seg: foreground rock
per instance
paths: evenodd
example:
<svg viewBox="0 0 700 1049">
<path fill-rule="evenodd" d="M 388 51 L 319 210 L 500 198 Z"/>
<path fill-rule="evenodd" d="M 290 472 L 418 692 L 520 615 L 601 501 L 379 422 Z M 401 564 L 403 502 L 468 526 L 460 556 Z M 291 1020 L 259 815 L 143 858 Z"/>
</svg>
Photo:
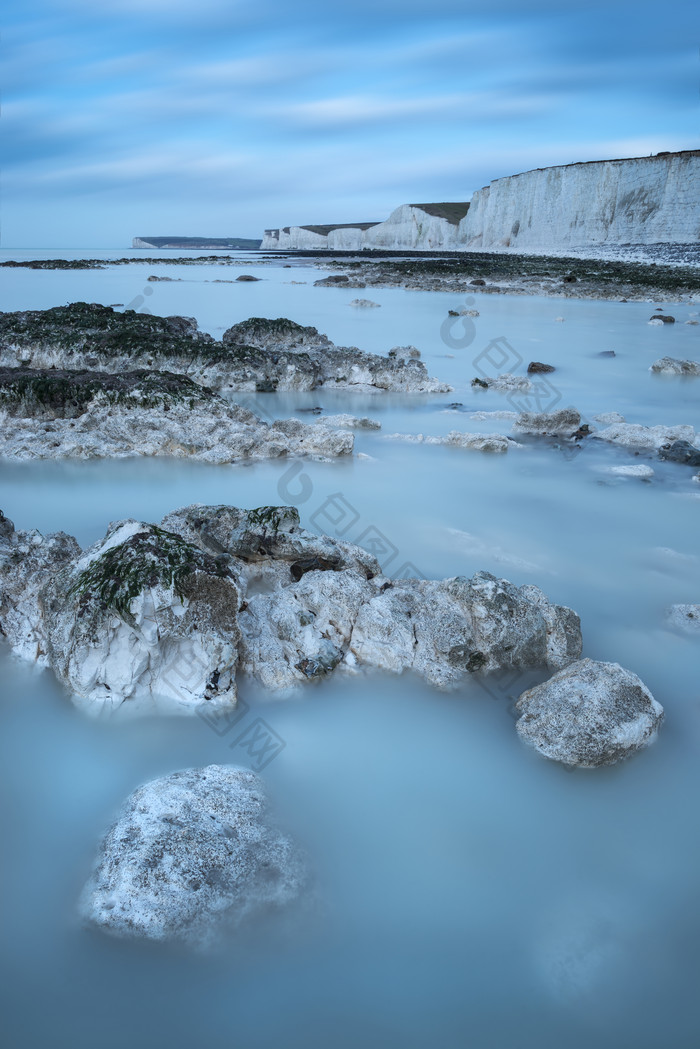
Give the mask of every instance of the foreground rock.
<svg viewBox="0 0 700 1049">
<path fill-rule="evenodd" d="M 362 667 L 416 672 L 436 687 L 451 688 L 469 674 L 510 668 L 547 667 L 558 670 L 581 655 L 579 616 L 566 607 L 551 604 L 536 586 L 517 587 L 486 573 L 437 581 L 386 578 L 378 561 L 361 547 L 302 530 L 294 507 L 263 507 L 253 510 L 195 504 L 168 515 L 159 527 L 129 520 L 110 527 L 106 537 L 83 555 L 69 537 L 35 540 L 47 566 L 23 560 L 24 534 L 7 541 L 1 609 L 9 609 L 0 626 L 14 649 L 51 667 L 81 706 L 96 712 L 124 707 L 126 711 L 192 713 L 203 700 L 214 713 L 234 706 L 236 668 L 251 675 L 267 688 L 285 690 L 333 672 L 357 673 Z"/>
<path fill-rule="evenodd" d="M 516 709 L 520 715 L 516 728 L 521 738 L 545 756 L 571 766 L 588 768 L 614 764 L 653 743 L 663 719 L 663 709 L 636 675 L 616 664 L 583 659 L 568 666 L 544 683 L 524 692 L 516 703 Z"/>
<path fill-rule="evenodd" d="M 700 449 L 686 440 L 677 440 L 671 443 L 663 445 L 659 451 L 659 459 L 689 465 L 695 467 L 700 465 Z"/>
<path fill-rule="evenodd" d="M 229 766 L 214 765 L 184 770 L 155 780 L 135 790 L 101 843 L 95 869 L 83 892 L 79 905 L 84 921 L 108 933 L 122 937 L 182 941 L 196 947 L 205 947 L 242 923 L 287 907 L 304 893 L 309 880 L 304 859 L 292 841 L 275 827 L 270 818 L 262 781 L 253 773 Z"/>
<path fill-rule="evenodd" d="M 237 391 L 309 390 L 325 386 L 335 389 L 374 388 L 404 392 L 448 392 L 452 387 L 430 378 L 422 362 L 413 359 L 393 358 L 364 353 L 355 347 L 337 347 L 314 328 L 302 326 L 284 318 L 277 319 L 253 318 L 225 330 L 221 343 L 198 330 L 194 318 L 152 316 L 127 310 L 120 312 L 97 304 L 76 303 L 48 310 L 0 314 L 0 366 L 13 367 L 23 365 L 38 369 L 98 369 L 117 373 L 143 367 L 182 374 L 226 397 Z"/>
<path fill-rule="evenodd" d="M 327 459 L 352 453 L 354 442 L 353 435 L 339 432 L 326 421 L 311 426 L 294 419 L 266 423 L 248 409 L 233 405 L 183 375 L 142 370 L 118 374 L 90 371 L 15 369 L 0 369 L 0 456 L 14 461 L 38 458 L 119 458 L 140 455 L 185 458 L 220 464 L 249 459 L 266 459 L 289 455 Z"/>
<path fill-rule="evenodd" d="M 691 360 L 682 360 L 669 357 L 663 357 L 653 363 L 650 369 L 653 373 L 692 376 L 700 376 L 700 362 Z"/>
<path fill-rule="evenodd" d="M 239 597 L 233 575 L 226 565 L 163 529 L 130 520 L 110 527 L 106 537 L 83 554 L 74 539 L 61 533 L 44 538 L 38 533 L 17 532 L 0 546 L 0 629 L 16 653 L 43 666 L 50 666 L 78 704 L 92 713 L 115 710 L 125 704 L 130 712 L 142 714 L 155 710 L 189 714 L 205 699 L 215 709 L 230 709 L 236 702 L 235 679 L 240 635 L 236 621 Z"/>
<path fill-rule="evenodd" d="M 616 423 L 596 433 L 598 439 L 628 447 L 652 451 L 657 451 L 665 445 L 680 441 L 688 442 L 694 444 L 696 436 L 693 426 L 684 424 L 675 426 L 667 426 L 663 425 L 649 426 L 624 422 L 626 423 Z"/>
</svg>

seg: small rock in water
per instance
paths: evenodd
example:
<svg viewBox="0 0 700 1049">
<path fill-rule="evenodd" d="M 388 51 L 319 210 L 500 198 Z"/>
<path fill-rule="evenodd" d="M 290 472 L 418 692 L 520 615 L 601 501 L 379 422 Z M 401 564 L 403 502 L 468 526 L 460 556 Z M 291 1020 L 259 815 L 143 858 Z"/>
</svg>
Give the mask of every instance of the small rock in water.
<svg viewBox="0 0 700 1049">
<path fill-rule="evenodd" d="M 515 705 L 520 717 L 515 727 L 521 738 L 545 756 L 571 766 L 589 768 L 613 764 L 648 746 L 655 740 L 664 715 L 662 706 L 656 701 L 638 676 L 616 664 L 583 659 L 570 665 L 545 682 L 523 693 Z"/>
<path fill-rule="evenodd" d="M 663 357 L 652 364 L 650 370 L 655 373 L 662 374 L 669 374 L 689 376 L 700 376 L 700 362 L 692 360 L 682 360 L 669 357 Z"/>
<path fill-rule="evenodd" d="M 687 633 L 696 635 L 700 635 L 700 604 L 677 604 L 670 607 L 667 611 L 667 618 L 670 625 Z"/>
<path fill-rule="evenodd" d="M 380 304 L 368 299 L 362 299 L 358 298 L 353 300 L 349 303 L 350 306 L 362 308 L 379 308 Z"/>
<path fill-rule="evenodd" d="M 486 281 L 482 279 L 478 278 L 470 281 L 469 284 L 472 286 L 484 286 L 486 285 Z"/>
<path fill-rule="evenodd" d="M 544 363 L 534 361 L 529 363 L 527 370 L 527 374 L 541 374 L 550 373 L 556 371 L 555 367 Z"/>
<path fill-rule="evenodd" d="M 616 476 L 637 478 L 642 479 L 648 479 L 654 476 L 654 471 L 652 467 L 644 464 L 630 464 L 626 465 L 612 466 L 606 468 L 607 472 Z"/>
<path fill-rule="evenodd" d="M 609 412 L 607 413 L 602 413 L 594 417 L 596 422 L 606 425 L 611 425 L 617 423 L 623 423 L 626 421 L 624 416 L 617 412 Z"/>
<path fill-rule="evenodd" d="M 613 358 L 617 355 L 614 350 L 604 350 L 606 351 L 601 351 L 596 355 L 601 358 Z"/>
<path fill-rule="evenodd" d="M 659 451 L 658 455 L 661 460 L 685 464 L 695 467 L 700 465 L 700 449 L 691 444 L 686 440 L 678 440 L 668 445 L 664 445 Z"/>
<path fill-rule="evenodd" d="M 545 434 L 563 436 L 571 436 L 577 432 L 581 426 L 581 417 L 579 412 L 571 407 L 548 413 L 537 413 L 523 412 L 518 415 L 512 428 L 517 432 L 538 434 Z"/>
<path fill-rule="evenodd" d="M 663 324 L 671 324 L 675 323 L 675 317 L 668 315 L 658 314 L 654 314 L 650 319 L 649 323 L 659 321 Z"/>
<path fill-rule="evenodd" d="M 256 282 L 261 279 L 252 275 L 246 274 L 242 274 L 236 278 L 236 282 Z"/>
<path fill-rule="evenodd" d="M 561 323 L 565 321 L 565 318 L 560 316 L 555 318 L 555 322 L 559 322 Z"/>
<path fill-rule="evenodd" d="M 183 770 L 152 781 L 138 788 L 127 800 L 117 820 L 102 841 L 94 871 L 82 893 L 79 908 L 85 922 L 115 936 L 160 941 L 181 941 L 195 947 L 207 947 L 225 932 L 253 918 L 287 907 L 304 893 L 309 881 L 305 860 L 293 842 L 272 824 L 261 779 L 250 771 L 220 764 Z"/>
</svg>

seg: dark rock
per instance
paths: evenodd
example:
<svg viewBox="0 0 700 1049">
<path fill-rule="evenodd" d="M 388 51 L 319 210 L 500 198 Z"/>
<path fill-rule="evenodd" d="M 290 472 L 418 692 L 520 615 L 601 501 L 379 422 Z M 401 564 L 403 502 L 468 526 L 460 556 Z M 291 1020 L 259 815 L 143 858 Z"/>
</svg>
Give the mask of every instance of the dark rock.
<svg viewBox="0 0 700 1049">
<path fill-rule="evenodd" d="M 7 518 L 0 509 L 0 538 L 9 538 L 14 532 L 14 525 L 12 521 Z"/>
<path fill-rule="evenodd" d="M 601 351 L 596 355 L 601 358 L 613 358 L 617 355 L 614 350 L 604 350 L 606 351 Z"/>
<path fill-rule="evenodd" d="M 330 558 L 330 559 L 317 556 L 297 560 L 290 565 L 290 572 L 294 581 L 298 582 L 304 574 L 310 571 L 337 571 L 344 567 L 344 563 L 341 557 Z"/>
<path fill-rule="evenodd" d="M 555 367 L 550 365 L 539 362 L 530 362 L 527 369 L 527 374 L 537 374 L 550 373 L 556 371 Z"/>
<path fill-rule="evenodd" d="M 473 279 L 468 283 L 472 286 L 484 286 L 486 285 L 486 281 L 482 279 Z"/>
<path fill-rule="evenodd" d="M 681 463 L 695 467 L 700 466 L 700 449 L 695 447 L 687 441 L 681 440 L 663 446 L 659 451 L 659 459 L 666 461 Z"/>
<path fill-rule="evenodd" d="M 563 277 L 563 282 L 568 283 L 573 283 L 577 282 L 577 277 L 572 274 L 568 274 Z"/>
<path fill-rule="evenodd" d="M 476 387 L 486 389 L 488 389 L 489 383 L 477 377 L 471 381 L 472 387 Z"/>
<path fill-rule="evenodd" d="M 671 324 L 675 323 L 675 317 L 669 315 L 665 315 L 658 313 L 652 316 L 649 320 L 661 320 L 665 324 Z"/>
<path fill-rule="evenodd" d="M 252 275 L 244 274 L 237 277 L 236 280 L 238 282 L 256 282 L 261 279 Z"/>
</svg>

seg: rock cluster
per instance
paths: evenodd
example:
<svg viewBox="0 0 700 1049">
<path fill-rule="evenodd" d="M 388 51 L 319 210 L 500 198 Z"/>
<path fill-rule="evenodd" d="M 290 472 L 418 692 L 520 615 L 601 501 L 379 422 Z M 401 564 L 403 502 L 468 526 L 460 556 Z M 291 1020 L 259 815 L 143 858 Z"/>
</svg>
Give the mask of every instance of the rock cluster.
<svg viewBox="0 0 700 1049">
<path fill-rule="evenodd" d="M 446 392 L 452 387 L 430 378 L 421 361 L 366 353 L 354 347 L 338 347 L 312 327 L 305 327 L 287 319 L 252 318 L 225 331 L 220 342 L 199 331 L 194 318 L 155 316 L 84 303 L 44 310 L 0 314 L 0 366 L 13 368 L 22 365 L 38 369 L 102 370 L 119 373 L 141 367 L 182 374 L 226 397 L 238 391 L 310 390 L 325 386 L 336 390 L 370 387 L 401 392 Z"/>
<path fill-rule="evenodd" d="M 138 714 L 157 709 L 190 714 L 204 701 L 212 712 L 235 705 L 237 668 L 271 689 L 288 690 L 332 671 L 356 673 L 363 667 L 399 672 L 412 670 L 437 687 L 452 688 L 467 674 L 519 667 L 563 667 L 581 654 L 579 618 L 570 609 L 553 605 L 536 586 L 518 587 L 485 573 L 438 581 L 386 579 L 377 561 L 362 548 L 302 530 L 294 507 L 264 507 L 252 511 L 195 505 L 168 514 L 159 527 L 130 520 L 111 526 L 106 537 L 83 554 L 71 537 L 12 532 L 0 545 L 0 627 L 13 647 L 26 657 L 50 666 L 81 706 L 97 712 L 122 706 Z"/>
</svg>

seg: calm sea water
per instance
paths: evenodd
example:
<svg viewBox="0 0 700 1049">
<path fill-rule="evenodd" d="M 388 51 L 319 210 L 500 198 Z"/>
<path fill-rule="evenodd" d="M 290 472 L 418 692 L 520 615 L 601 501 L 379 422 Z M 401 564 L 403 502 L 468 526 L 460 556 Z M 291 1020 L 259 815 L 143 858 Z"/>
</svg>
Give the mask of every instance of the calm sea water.
<svg viewBox="0 0 700 1049">
<path fill-rule="evenodd" d="M 129 516 L 155 521 L 172 508 L 194 501 L 243 505 L 297 502 L 304 524 L 373 547 L 391 575 L 409 569 L 431 578 L 486 569 L 518 583 L 534 583 L 581 614 L 586 656 L 622 663 L 639 674 L 666 709 L 667 721 L 656 746 L 616 769 L 569 773 L 519 744 L 511 708 L 523 681 L 472 682 L 447 697 L 408 677 L 331 680 L 293 699 L 275 700 L 244 682 L 240 692 L 287 744 L 264 774 L 281 815 L 310 851 L 326 903 L 323 916 L 301 928 L 257 927 L 233 939 L 213 958 L 115 941 L 80 929 L 73 909 L 98 839 L 126 795 L 141 782 L 178 768 L 212 762 L 250 763 L 248 755 L 195 719 L 93 722 L 78 712 L 51 679 L 0 653 L 3 886 L 2 996 L 6 1043 L 14 1047 L 245 1046 L 509 1047 L 694 1047 L 698 1040 L 700 834 L 695 813 L 700 777 L 700 640 L 667 631 L 663 611 L 671 603 L 700 601 L 699 488 L 685 467 L 658 463 L 651 483 L 611 478 L 605 467 L 635 460 L 623 450 L 587 444 L 577 455 L 549 443 L 494 456 L 390 441 L 383 434 L 500 429 L 470 420 L 471 409 L 511 408 L 501 394 L 472 392 L 469 383 L 493 342 L 520 358 L 555 364 L 552 395 L 592 417 L 616 409 L 638 423 L 700 423 L 700 381 L 663 380 L 647 371 L 660 355 L 698 358 L 698 328 L 681 323 L 699 306 L 667 306 L 680 323 L 663 329 L 646 325 L 653 303 L 603 303 L 473 294 L 473 331 L 460 320 L 443 341 L 446 310 L 465 304 L 465 295 L 379 290 L 314 289 L 318 266 L 256 265 L 245 256 L 226 268 L 139 265 L 84 272 L 3 270 L 1 309 L 42 308 L 79 299 L 191 315 L 213 334 L 250 315 L 286 316 L 318 327 L 337 342 L 384 353 L 393 345 L 416 344 L 431 373 L 454 384 L 454 394 L 415 398 L 356 394 L 258 395 L 247 402 L 274 418 L 316 406 L 374 416 L 384 431 L 358 434 L 356 449 L 370 458 L 342 462 L 216 467 L 158 460 L 0 465 L 0 507 L 21 527 L 69 531 L 86 544 L 103 535 L 107 522 Z M 244 272 L 262 276 L 261 283 L 215 284 Z M 360 295 L 382 307 L 360 312 L 347 304 Z M 148 283 L 149 273 L 183 278 L 181 283 Z"/>
</svg>

